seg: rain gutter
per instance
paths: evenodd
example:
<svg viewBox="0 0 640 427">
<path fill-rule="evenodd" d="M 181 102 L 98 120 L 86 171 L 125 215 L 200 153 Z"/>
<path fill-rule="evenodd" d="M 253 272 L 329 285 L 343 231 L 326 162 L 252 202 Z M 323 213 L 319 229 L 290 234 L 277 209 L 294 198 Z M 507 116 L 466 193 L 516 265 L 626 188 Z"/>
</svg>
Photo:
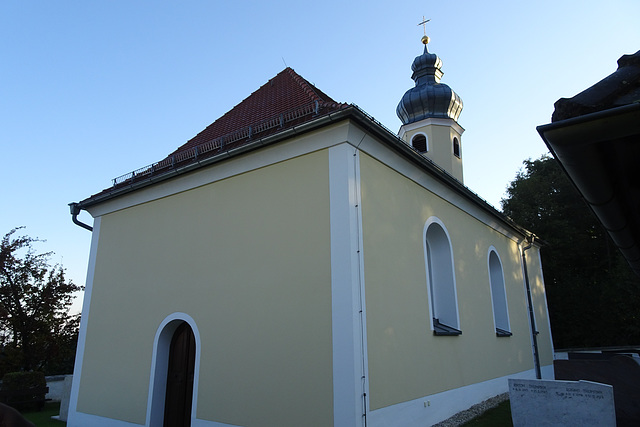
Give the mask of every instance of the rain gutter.
<svg viewBox="0 0 640 427">
<path fill-rule="evenodd" d="M 640 103 L 635 103 L 583 115 L 536 127 L 538 132 L 551 152 L 573 184 L 599 220 L 634 271 L 640 275 L 640 222 L 634 213 L 632 203 L 638 203 L 615 179 L 615 175 L 625 170 L 619 167 L 624 158 L 616 157 L 625 155 L 624 144 L 637 144 L 640 133 Z M 630 180 L 634 177 L 624 177 Z"/>
<path fill-rule="evenodd" d="M 161 182 L 225 160 L 238 155 L 308 132 L 344 120 L 352 119 L 357 125 L 378 138 L 385 144 L 404 157 L 417 164 L 423 169 L 430 171 L 432 176 L 460 195 L 467 199 L 471 199 L 476 205 L 500 220 L 510 228 L 525 236 L 530 234 L 527 230 L 518 225 L 432 161 L 416 151 L 391 131 L 357 106 L 353 104 L 347 107 L 324 115 L 241 146 L 207 158 L 189 163 L 185 165 L 166 172 L 108 190 L 76 203 L 71 203 L 77 211 L 76 216 L 79 211 L 156 183 Z M 85 228 L 86 224 L 80 225 L 74 219 L 75 223 Z"/>
</svg>

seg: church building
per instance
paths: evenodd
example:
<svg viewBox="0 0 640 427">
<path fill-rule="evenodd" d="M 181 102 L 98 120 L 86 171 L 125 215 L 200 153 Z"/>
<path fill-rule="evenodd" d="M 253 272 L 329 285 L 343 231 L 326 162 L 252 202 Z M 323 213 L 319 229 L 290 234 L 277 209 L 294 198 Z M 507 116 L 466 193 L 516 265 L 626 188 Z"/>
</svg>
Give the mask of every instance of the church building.
<svg viewBox="0 0 640 427">
<path fill-rule="evenodd" d="M 457 122 L 463 106 L 461 98 L 442 81 L 442 60 L 428 50 L 425 36 L 424 51 L 412 64 L 414 85 L 401 98 L 396 111 L 403 124 L 395 135 L 357 106 L 337 102 L 288 67 L 164 159 L 113 180 L 113 186 L 70 206 L 73 220 L 93 233 L 68 419 L 68 426 L 195 426 L 204 427 L 303 426 L 429 426 L 509 389 L 507 378 L 553 378 L 553 350 L 537 239 L 463 185 L 463 129 Z M 84 224 L 76 217 L 82 209 L 92 214 L 93 225 Z"/>
</svg>

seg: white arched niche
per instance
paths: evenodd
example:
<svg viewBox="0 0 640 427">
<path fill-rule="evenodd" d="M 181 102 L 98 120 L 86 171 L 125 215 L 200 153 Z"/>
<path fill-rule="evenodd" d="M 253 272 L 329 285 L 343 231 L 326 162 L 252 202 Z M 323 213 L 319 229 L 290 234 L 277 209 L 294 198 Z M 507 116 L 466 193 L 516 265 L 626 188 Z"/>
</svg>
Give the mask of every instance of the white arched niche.
<svg viewBox="0 0 640 427">
<path fill-rule="evenodd" d="M 193 390 L 191 416 L 192 424 L 196 419 L 196 413 L 198 386 L 201 346 L 200 335 L 195 322 L 192 317 L 184 313 L 176 312 L 166 317 L 161 323 L 158 328 L 154 339 L 154 343 L 149 388 L 149 395 L 147 409 L 147 427 L 163 426 L 165 398 L 167 383 L 167 377 L 169 362 L 169 355 L 172 337 L 177 328 L 183 323 L 187 323 L 190 327 L 194 335 L 196 351 L 195 360 Z"/>
<path fill-rule="evenodd" d="M 427 220 L 424 229 L 424 250 L 427 284 L 431 312 L 432 328 L 435 335 L 461 335 L 458 307 L 453 254 L 450 237 L 444 224 L 438 217 L 432 217 Z"/>
<path fill-rule="evenodd" d="M 493 246 L 489 248 L 487 260 L 488 264 L 489 278 L 490 283 L 491 297 L 496 335 L 502 337 L 511 336 L 508 309 L 503 267 L 500 257 L 496 249 Z"/>
</svg>

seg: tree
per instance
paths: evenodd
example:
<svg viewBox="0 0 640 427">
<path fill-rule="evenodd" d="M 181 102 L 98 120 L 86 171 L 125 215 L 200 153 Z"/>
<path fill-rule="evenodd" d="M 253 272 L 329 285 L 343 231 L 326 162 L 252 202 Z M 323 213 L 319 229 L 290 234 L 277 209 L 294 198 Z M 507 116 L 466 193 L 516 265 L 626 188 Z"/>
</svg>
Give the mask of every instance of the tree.
<svg viewBox="0 0 640 427">
<path fill-rule="evenodd" d="M 32 245 L 40 240 L 25 236 L 14 236 L 19 229 L 13 229 L 4 236 L 0 244 L 0 378 L 5 372 L 21 370 L 42 370 L 47 374 L 70 373 L 73 367 L 79 322 L 79 315 L 69 315 L 69 309 L 74 297 L 74 293 L 84 288 L 66 279 L 64 268 L 58 264 L 51 267 L 48 262 L 52 252 L 37 254 Z"/>
<path fill-rule="evenodd" d="M 640 280 L 632 271 L 588 206 L 554 159 L 547 155 L 537 160 L 525 160 L 523 168 L 507 188 L 507 197 L 501 201 L 503 212 L 519 224 L 533 232 L 545 242 L 541 254 L 554 343 L 557 348 L 633 345 L 640 343 L 640 317 L 637 312 L 640 301 Z"/>
</svg>

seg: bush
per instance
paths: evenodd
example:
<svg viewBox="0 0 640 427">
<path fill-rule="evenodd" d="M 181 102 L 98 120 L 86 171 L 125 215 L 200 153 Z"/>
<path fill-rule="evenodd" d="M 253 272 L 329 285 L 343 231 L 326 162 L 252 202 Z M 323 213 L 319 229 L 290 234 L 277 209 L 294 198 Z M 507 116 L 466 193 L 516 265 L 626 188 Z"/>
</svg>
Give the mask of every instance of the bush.
<svg viewBox="0 0 640 427">
<path fill-rule="evenodd" d="M 12 372 L 5 374 L 2 380 L 2 398 L 5 403 L 19 410 L 30 409 L 30 408 L 41 409 L 44 404 L 46 393 L 23 394 L 24 390 L 37 389 L 42 389 L 46 387 L 46 380 L 43 372 L 35 371 L 27 372 Z"/>
</svg>

